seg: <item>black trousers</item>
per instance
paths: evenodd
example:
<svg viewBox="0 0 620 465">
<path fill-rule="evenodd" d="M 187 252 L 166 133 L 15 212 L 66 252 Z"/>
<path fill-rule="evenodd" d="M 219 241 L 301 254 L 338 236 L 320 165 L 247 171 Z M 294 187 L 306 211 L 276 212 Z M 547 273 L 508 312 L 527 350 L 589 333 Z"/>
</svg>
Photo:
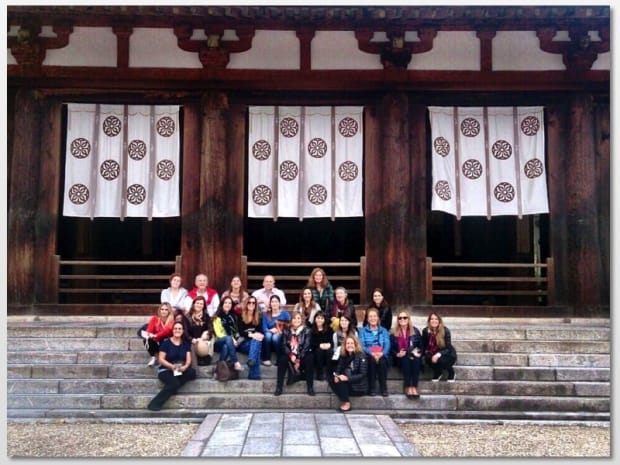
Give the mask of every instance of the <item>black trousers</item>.
<svg viewBox="0 0 620 465">
<path fill-rule="evenodd" d="M 370 356 L 368 359 L 368 361 L 369 390 L 371 394 L 376 392 L 376 381 L 378 381 L 381 393 L 387 392 L 387 380 L 388 364 L 385 356 L 381 357 L 377 363 L 374 358 Z"/>
<path fill-rule="evenodd" d="M 301 373 L 298 374 L 291 372 L 292 368 L 289 358 L 283 351 L 278 354 L 277 377 L 277 388 L 282 390 L 285 375 L 288 375 L 288 379 L 294 382 L 305 378 L 308 389 L 313 389 L 314 373 L 314 358 L 312 352 L 308 352 L 301 361 L 300 368 Z"/>
<path fill-rule="evenodd" d="M 432 368 L 433 378 L 437 378 L 442 374 L 443 370 L 447 370 L 449 378 L 454 375 L 454 371 L 453 366 L 456 361 L 455 357 L 448 355 L 443 355 L 439 358 L 437 363 L 432 363 L 431 357 L 425 356 L 425 364 Z"/>
<path fill-rule="evenodd" d="M 365 390 L 364 392 L 355 390 L 352 385 L 351 381 L 340 381 L 337 383 L 334 382 L 334 378 L 333 374 L 328 376 L 328 384 L 334 393 L 342 403 L 349 402 L 351 396 L 363 396 L 369 394 Z"/>
<path fill-rule="evenodd" d="M 158 375 L 159 380 L 163 382 L 164 386 L 161 390 L 150 402 L 148 406 L 149 410 L 160 410 L 167 400 L 178 391 L 179 388 L 187 382 L 196 379 L 196 372 L 194 368 L 190 367 L 179 376 L 175 376 L 171 370 L 167 370 L 161 371 Z"/>
</svg>

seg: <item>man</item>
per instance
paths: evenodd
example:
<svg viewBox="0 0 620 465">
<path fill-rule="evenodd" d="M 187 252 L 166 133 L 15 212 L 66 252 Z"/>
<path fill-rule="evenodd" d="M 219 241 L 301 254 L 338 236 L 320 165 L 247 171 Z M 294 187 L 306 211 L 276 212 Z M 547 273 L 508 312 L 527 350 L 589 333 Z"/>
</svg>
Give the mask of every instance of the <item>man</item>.
<svg viewBox="0 0 620 465">
<path fill-rule="evenodd" d="M 256 298 L 258 302 L 259 307 L 262 312 L 266 312 L 269 307 L 269 301 L 272 295 L 277 295 L 280 299 L 281 306 L 284 307 L 286 304 L 286 300 L 284 292 L 275 287 L 275 278 L 271 275 L 266 275 L 263 280 L 263 288 L 257 290 L 252 293 L 252 296 Z"/>
<path fill-rule="evenodd" d="M 184 302 L 184 306 L 186 314 L 188 313 L 194 299 L 199 296 L 203 296 L 205 298 L 207 306 L 207 312 L 210 317 L 213 317 L 216 312 L 220 302 L 220 300 L 216 290 L 212 288 L 208 287 L 208 278 L 206 274 L 201 273 L 195 276 L 195 286 L 188 294 Z"/>
</svg>

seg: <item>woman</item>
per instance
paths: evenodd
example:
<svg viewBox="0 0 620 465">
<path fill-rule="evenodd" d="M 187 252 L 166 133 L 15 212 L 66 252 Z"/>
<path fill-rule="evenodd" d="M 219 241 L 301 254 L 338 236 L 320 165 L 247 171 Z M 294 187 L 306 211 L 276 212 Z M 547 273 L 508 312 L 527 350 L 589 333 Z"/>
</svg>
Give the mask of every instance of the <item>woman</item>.
<svg viewBox="0 0 620 465">
<path fill-rule="evenodd" d="M 334 300 L 334 291 L 323 269 L 318 267 L 312 270 L 307 285 L 312 291 L 314 300 L 320 307 L 322 311 L 326 313 L 330 310 Z"/>
<path fill-rule="evenodd" d="M 337 366 L 332 375 L 328 378 L 330 387 L 339 399 L 341 403 L 339 410 L 343 412 L 351 411 L 350 396 L 362 396 L 368 394 L 368 361 L 358 340 L 355 336 L 347 335 L 343 342 Z"/>
<path fill-rule="evenodd" d="M 234 307 L 234 311 L 236 315 L 240 316 L 245 302 L 249 297 L 249 293 L 243 288 L 241 280 L 239 276 L 234 276 L 231 281 L 229 289 L 222 293 L 222 298 L 229 296 L 233 299 Z"/>
<path fill-rule="evenodd" d="M 150 361 L 146 365 L 150 367 L 157 363 L 157 355 L 161 342 L 172 334 L 172 327 L 174 320 L 172 306 L 167 301 L 159 305 L 157 314 L 151 317 L 146 325 L 142 326 L 138 332 L 139 336 L 144 340 L 145 348 L 151 356 Z"/>
<path fill-rule="evenodd" d="M 311 328 L 311 335 L 310 344 L 312 349 L 315 365 L 316 379 L 319 381 L 324 381 L 332 371 L 330 364 L 333 354 L 333 331 L 326 321 L 325 314 L 320 310 L 316 315 Z"/>
<path fill-rule="evenodd" d="M 158 361 L 159 359 L 158 379 L 164 383 L 164 387 L 161 390 L 150 402 L 147 407 L 150 411 L 159 411 L 167 400 L 178 391 L 178 389 L 188 381 L 196 379 L 196 373 L 195 369 L 191 367 L 191 349 L 189 341 L 183 339 L 183 325 L 179 322 L 175 322 L 172 328 L 172 336 L 164 340 L 159 348 Z"/>
<path fill-rule="evenodd" d="M 300 312 L 294 312 L 291 317 L 286 314 L 282 314 L 277 318 L 286 320 L 290 318 L 290 327 L 284 329 L 283 334 L 282 349 L 279 353 L 278 357 L 277 380 L 274 396 L 280 396 L 282 392 L 285 372 L 288 372 L 287 386 L 305 377 L 306 381 L 308 395 L 315 396 L 315 392 L 313 388 L 314 374 L 314 363 L 312 350 L 310 344 L 310 330 L 305 324 L 303 320 L 303 314 Z"/>
<path fill-rule="evenodd" d="M 399 367 L 403 376 L 403 387 L 405 395 L 411 399 L 417 399 L 420 397 L 417 389 L 421 367 L 422 347 L 422 337 L 419 329 L 412 324 L 410 314 L 406 311 L 400 311 L 397 317 L 397 326 L 392 330 L 391 337 L 391 347 L 392 357 L 395 362 L 395 365 Z"/>
<path fill-rule="evenodd" d="M 239 336 L 238 323 L 237 318 L 233 311 L 233 301 L 231 297 L 224 297 L 221 301 L 216 312 L 213 324 L 213 329 L 216 337 L 214 349 L 220 353 L 220 360 L 226 361 L 234 364 L 234 369 L 241 372 L 243 369 L 237 357 L 236 349 L 238 344 Z"/>
<path fill-rule="evenodd" d="M 261 380 L 260 369 L 260 360 L 262 343 L 264 339 L 261 320 L 261 313 L 257 307 L 257 298 L 251 297 L 245 301 L 239 321 L 239 325 L 240 341 L 237 350 L 248 355 L 248 362 L 249 370 L 248 379 Z"/>
<path fill-rule="evenodd" d="M 356 328 L 354 328 L 351 318 L 347 315 L 343 315 L 340 319 L 338 328 L 333 334 L 333 343 L 334 351 L 332 359 L 332 368 L 336 368 L 338 359 L 340 355 L 342 345 L 344 341 L 347 336 L 353 336 L 357 338 L 358 333 Z"/>
<path fill-rule="evenodd" d="M 321 310 L 320 306 L 315 302 L 313 295 L 313 290 L 309 287 L 305 286 L 302 290 L 299 298 L 299 302 L 295 304 L 293 311 L 299 311 L 303 313 L 307 325 L 311 327 L 314 321 L 314 318 L 317 312 Z"/>
<path fill-rule="evenodd" d="M 447 371 L 447 382 L 454 382 L 456 378 L 453 366 L 456 362 L 457 358 L 457 353 L 451 342 L 451 334 L 449 329 L 445 327 L 442 319 L 437 313 L 431 312 L 427 319 L 427 325 L 422 332 L 422 340 L 424 357 L 424 361 L 432 370 L 432 381 L 436 382 L 443 379 L 443 370 Z"/>
<path fill-rule="evenodd" d="M 282 341 L 282 332 L 276 322 L 280 314 L 283 313 L 289 314 L 284 310 L 282 310 L 280 297 L 274 294 L 270 297 L 267 311 L 262 314 L 262 327 L 265 338 L 262 345 L 261 362 L 264 366 L 272 366 L 271 355 L 274 350 L 278 355 Z"/>
<path fill-rule="evenodd" d="M 392 311 L 388 303 L 384 297 L 382 289 L 378 288 L 375 288 L 372 295 L 372 302 L 368 308 L 376 308 L 379 312 L 380 324 L 389 331 L 391 331 L 393 318 Z M 365 317 L 364 324 L 365 326 L 367 324 L 367 320 Z"/>
<path fill-rule="evenodd" d="M 389 357 L 390 355 L 390 336 L 387 330 L 379 324 L 379 315 L 378 310 L 373 308 L 368 310 L 367 314 L 368 324 L 359 331 L 360 342 L 364 352 L 368 358 L 369 367 L 368 371 L 369 375 L 369 387 L 371 396 L 376 396 L 376 380 L 378 379 L 381 394 L 384 398 L 388 396 L 387 387 L 387 372 L 390 365 Z"/>
<path fill-rule="evenodd" d="M 185 328 L 185 334 L 191 344 L 192 356 L 192 367 L 209 365 L 211 362 L 211 355 L 202 356 L 198 356 L 196 349 L 198 343 L 202 340 L 207 341 L 214 336 L 212 320 L 206 311 L 206 299 L 202 296 L 198 296 L 193 301 L 186 319 Z"/>
<path fill-rule="evenodd" d="M 334 331 L 337 330 L 340 316 L 345 315 L 349 316 L 351 319 L 355 328 L 357 328 L 358 323 L 355 308 L 352 302 L 348 298 L 347 290 L 343 287 L 337 287 L 334 293 L 335 299 L 328 314 L 330 319 L 330 325 Z"/>
<path fill-rule="evenodd" d="M 162 290 L 160 299 L 160 303 L 169 302 L 175 311 L 184 312 L 184 301 L 187 295 L 187 290 L 181 286 L 182 282 L 182 276 L 178 273 L 172 273 L 169 278 L 169 282 L 170 286 L 167 288 Z"/>
</svg>

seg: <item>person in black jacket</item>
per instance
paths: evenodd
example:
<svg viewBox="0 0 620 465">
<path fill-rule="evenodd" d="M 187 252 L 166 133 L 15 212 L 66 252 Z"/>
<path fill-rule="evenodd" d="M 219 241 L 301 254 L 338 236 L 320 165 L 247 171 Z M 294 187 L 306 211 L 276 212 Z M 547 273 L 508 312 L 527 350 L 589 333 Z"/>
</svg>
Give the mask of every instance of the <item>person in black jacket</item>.
<svg viewBox="0 0 620 465">
<path fill-rule="evenodd" d="M 398 313 L 397 320 L 397 324 L 391 333 L 391 354 L 396 366 L 400 367 L 403 377 L 403 384 L 404 394 L 410 399 L 416 399 L 420 397 L 417 389 L 422 361 L 422 338 L 420 330 L 412 324 L 410 315 L 405 309 Z"/>
<path fill-rule="evenodd" d="M 366 312 L 371 308 L 375 308 L 379 311 L 379 315 L 380 325 L 390 332 L 391 331 L 393 316 L 392 311 L 388 303 L 383 294 L 383 290 L 380 288 L 374 288 L 372 295 L 372 301 L 369 305 Z M 362 326 L 368 325 L 367 317 L 366 315 Z"/>
<path fill-rule="evenodd" d="M 330 364 L 333 354 L 333 331 L 327 322 L 323 310 L 316 313 L 311 330 L 311 344 L 315 365 L 316 380 L 323 381 L 330 376 Z"/>
<path fill-rule="evenodd" d="M 443 375 L 443 371 L 447 371 L 447 381 L 454 382 L 456 378 L 453 366 L 456 362 L 457 358 L 457 353 L 451 342 L 451 334 L 449 329 L 445 327 L 442 319 L 437 313 L 433 312 L 427 317 L 427 325 L 422 332 L 422 338 L 424 359 L 424 363 L 431 367 L 433 373 L 432 378 L 434 382 L 446 379 Z"/>
<path fill-rule="evenodd" d="M 355 336 L 347 336 L 342 345 L 337 367 L 332 376 L 328 378 L 330 387 L 342 403 L 338 410 L 344 412 L 351 411 L 350 396 L 362 396 L 368 394 L 368 361 L 358 340 Z"/>
</svg>

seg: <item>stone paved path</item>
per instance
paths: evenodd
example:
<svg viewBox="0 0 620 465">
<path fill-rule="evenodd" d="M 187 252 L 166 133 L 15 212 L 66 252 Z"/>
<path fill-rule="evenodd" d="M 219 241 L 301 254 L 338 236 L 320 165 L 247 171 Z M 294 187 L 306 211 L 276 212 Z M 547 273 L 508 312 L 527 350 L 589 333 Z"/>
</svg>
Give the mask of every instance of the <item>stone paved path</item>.
<svg viewBox="0 0 620 465">
<path fill-rule="evenodd" d="M 405 457 L 418 456 L 416 449 L 407 439 L 389 416 L 348 413 L 306 413 L 263 412 L 251 413 L 210 414 L 209 413 L 183 451 L 182 456 L 237 457 L 366 457 Z"/>
</svg>

